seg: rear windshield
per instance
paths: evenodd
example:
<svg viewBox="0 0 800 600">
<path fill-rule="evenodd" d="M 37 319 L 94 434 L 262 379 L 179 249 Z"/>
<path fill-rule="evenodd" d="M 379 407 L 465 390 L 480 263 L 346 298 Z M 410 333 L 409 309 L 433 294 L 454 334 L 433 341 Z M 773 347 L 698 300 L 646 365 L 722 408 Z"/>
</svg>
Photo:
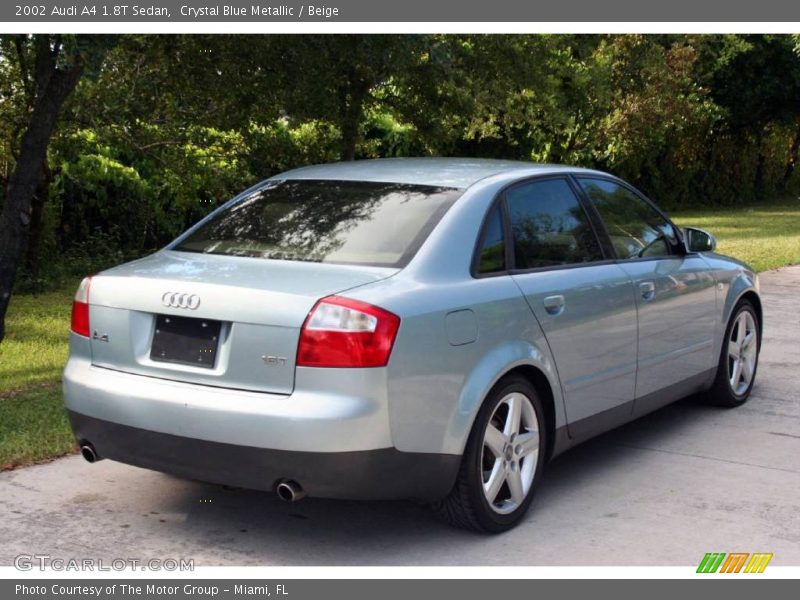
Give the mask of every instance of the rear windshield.
<svg viewBox="0 0 800 600">
<path fill-rule="evenodd" d="M 406 264 L 460 193 L 458 189 L 393 183 L 317 180 L 271 181 L 216 215 L 174 246 L 172 250 L 286 260 L 399 267 Z"/>
</svg>

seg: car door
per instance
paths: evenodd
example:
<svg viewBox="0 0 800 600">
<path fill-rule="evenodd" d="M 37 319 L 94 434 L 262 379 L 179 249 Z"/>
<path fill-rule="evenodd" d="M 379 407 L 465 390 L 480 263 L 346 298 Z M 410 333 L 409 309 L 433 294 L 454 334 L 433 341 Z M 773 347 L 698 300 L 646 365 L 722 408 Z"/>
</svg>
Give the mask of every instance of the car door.
<svg viewBox="0 0 800 600">
<path fill-rule="evenodd" d="M 562 384 L 570 436 L 580 438 L 614 426 L 631 414 L 635 390 L 636 348 L 636 306 L 633 287 L 628 275 L 604 254 L 593 223 L 568 177 L 550 177 L 531 180 L 516 185 L 505 191 L 504 200 L 512 242 L 513 278 L 520 288 L 546 336 Z M 605 415 L 603 419 L 589 419 L 599 414 Z"/>
<path fill-rule="evenodd" d="M 716 307 L 716 283 L 705 262 L 699 255 L 686 253 L 675 228 L 661 212 L 631 188 L 617 181 L 602 178 L 577 177 L 590 204 L 600 216 L 622 269 L 629 275 L 635 288 L 638 313 L 638 363 L 636 385 L 636 413 L 645 412 L 676 398 L 669 390 L 679 392 L 689 381 L 701 382 L 717 362 L 713 353 Z"/>
</svg>

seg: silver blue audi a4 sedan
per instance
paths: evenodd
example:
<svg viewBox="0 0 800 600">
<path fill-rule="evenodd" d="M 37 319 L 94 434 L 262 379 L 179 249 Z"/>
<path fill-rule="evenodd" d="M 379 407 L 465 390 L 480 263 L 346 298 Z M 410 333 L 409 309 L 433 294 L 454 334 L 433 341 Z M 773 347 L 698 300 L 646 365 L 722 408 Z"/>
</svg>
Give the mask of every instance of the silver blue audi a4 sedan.
<svg viewBox="0 0 800 600">
<path fill-rule="evenodd" d="M 159 252 L 84 279 L 73 304 L 69 359 L 63 377 L 67 409 L 84 457 L 91 462 L 104 458 L 204 481 L 276 492 L 282 498 L 416 499 L 429 502 L 453 525 L 499 533 L 517 524 L 527 511 L 547 460 L 582 441 L 695 392 L 727 408 L 745 403 L 755 379 L 763 318 L 756 275 L 746 265 L 715 253 L 714 237 L 698 229 L 679 229 L 649 199 L 621 180 L 599 171 L 508 161 L 434 158 L 377 160 L 304 167 L 272 177 L 236 196 Z"/>
</svg>

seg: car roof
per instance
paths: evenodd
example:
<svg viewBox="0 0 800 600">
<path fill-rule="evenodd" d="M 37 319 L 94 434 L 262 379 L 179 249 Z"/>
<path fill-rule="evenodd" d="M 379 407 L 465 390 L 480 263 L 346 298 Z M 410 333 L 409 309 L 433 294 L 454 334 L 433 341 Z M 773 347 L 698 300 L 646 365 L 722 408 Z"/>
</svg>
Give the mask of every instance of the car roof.
<svg viewBox="0 0 800 600">
<path fill-rule="evenodd" d="M 395 158 L 362 160 L 315 165 L 293 169 L 270 178 L 275 180 L 298 179 L 366 181 L 426 185 L 441 187 L 466 188 L 487 177 L 504 173 L 521 177 L 560 172 L 577 172 L 596 173 L 600 172 L 570 166 L 507 160 L 472 158 Z"/>
</svg>

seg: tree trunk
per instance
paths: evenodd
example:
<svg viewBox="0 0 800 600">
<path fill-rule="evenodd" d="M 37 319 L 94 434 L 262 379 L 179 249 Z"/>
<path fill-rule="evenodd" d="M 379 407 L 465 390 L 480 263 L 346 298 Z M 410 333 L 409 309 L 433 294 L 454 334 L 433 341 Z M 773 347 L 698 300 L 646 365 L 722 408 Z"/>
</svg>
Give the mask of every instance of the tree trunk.
<svg viewBox="0 0 800 600">
<path fill-rule="evenodd" d="M 9 179 L 5 201 L 0 219 L 0 343 L 5 335 L 5 318 L 18 268 L 25 251 L 30 224 L 33 197 L 43 178 L 43 166 L 50 138 L 54 130 L 63 103 L 75 87 L 82 73 L 84 63 L 78 58 L 68 68 L 56 68 L 56 49 L 51 50 L 50 41 L 39 44 L 37 50 L 36 97 L 26 130 L 22 138 L 19 156 L 13 172 Z M 46 51 L 50 56 L 41 56 Z"/>
<path fill-rule="evenodd" d="M 42 261 L 41 250 L 44 225 L 44 208 L 47 202 L 49 195 L 49 187 L 51 180 L 51 175 L 46 156 L 42 166 L 43 175 L 32 200 L 31 211 L 31 215 L 25 264 L 27 271 L 35 277 L 38 277 Z"/>
<path fill-rule="evenodd" d="M 359 122 L 348 117 L 343 123 L 341 128 L 342 142 L 341 159 L 344 161 L 351 161 L 355 160 L 356 147 L 358 140 L 358 128 Z"/>
<path fill-rule="evenodd" d="M 766 159 L 763 147 L 763 132 L 759 131 L 756 137 L 758 152 L 754 183 L 755 201 L 760 201 L 764 199 L 765 193 L 765 181 Z"/>
<path fill-rule="evenodd" d="M 799 158 L 800 158 L 800 121 L 798 124 L 790 149 L 789 157 L 787 161 L 782 183 L 782 187 L 783 191 L 786 191 L 795 169 Z"/>
<path fill-rule="evenodd" d="M 345 161 L 355 160 L 356 148 L 359 138 L 359 130 L 363 114 L 364 103 L 370 88 L 369 82 L 354 72 L 350 72 L 348 79 L 348 86 L 341 92 L 342 108 L 342 117 L 341 127 L 342 143 L 341 158 Z"/>
</svg>

